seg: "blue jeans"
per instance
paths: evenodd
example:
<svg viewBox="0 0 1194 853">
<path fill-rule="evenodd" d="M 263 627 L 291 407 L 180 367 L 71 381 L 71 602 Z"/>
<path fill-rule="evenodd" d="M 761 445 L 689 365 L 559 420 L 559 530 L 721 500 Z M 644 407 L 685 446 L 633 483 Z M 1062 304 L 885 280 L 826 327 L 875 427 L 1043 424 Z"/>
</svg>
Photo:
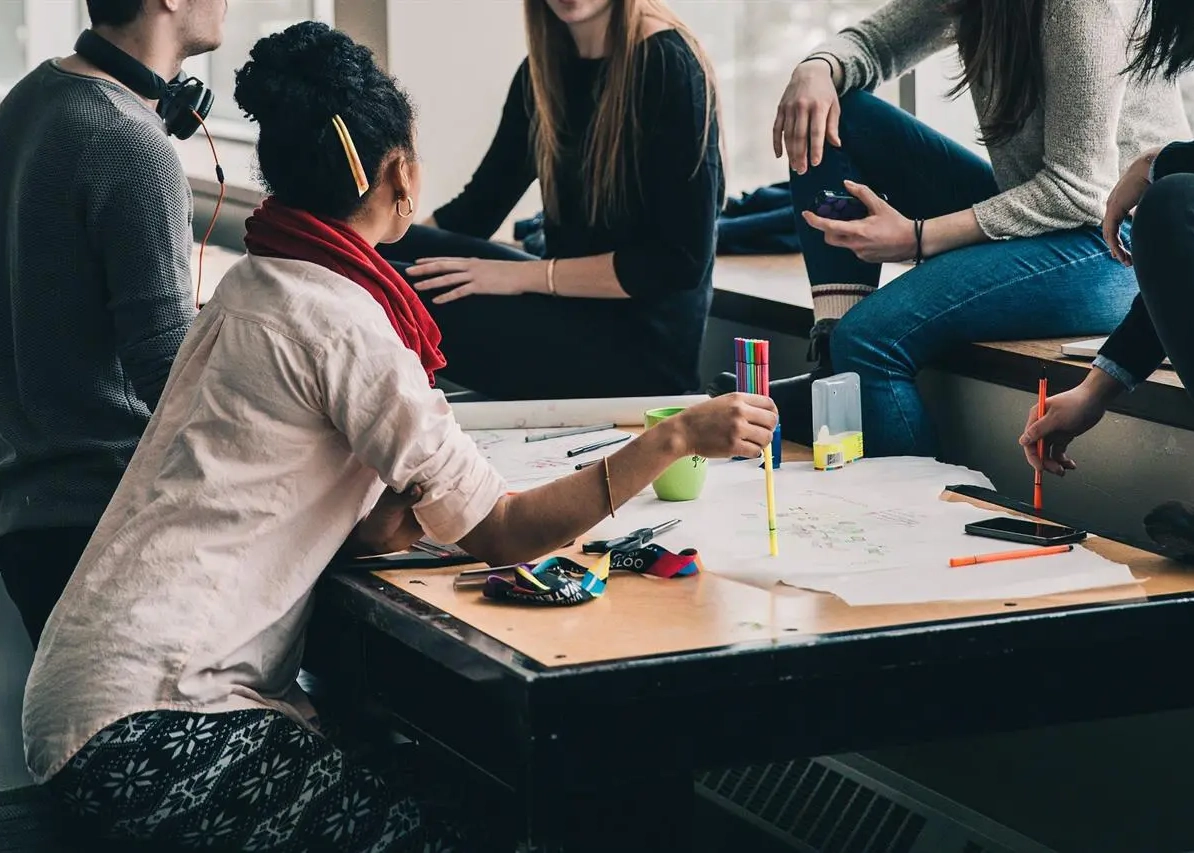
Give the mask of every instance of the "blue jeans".
<svg viewBox="0 0 1194 853">
<path fill-rule="evenodd" d="M 1125 316 L 1137 291 L 1135 275 L 1113 259 L 1098 229 L 1089 227 L 1026 238 L 977 244 L 936 256 L 892 281 L 849 310 L 834 331 L 829 346 L 835 372 L 858 372 L 862 386 L 864 436 L 868 455 L 937 455 L 937 437 L 914 382 L 919 370 L 974 342 L 1109 334 Z M 866 92 L 852 92 L 841 99 L 840 150 L 827 145 L 822 164 L 789 180 L 796 210 L 808 209 L 818 189 L 841 189 L 843 178 L 859 181 L 886 195 L 891 204 L 907 217 L 926 219 L 965 209 L 999 192 L 989 164 L 898 108 Z M 825 245 L 822 234 L 797 218 L 809 279 L 814 284 L 842 283 L 879 284 L 880 266 L 861 261 L 849 250 Z"/>
</svg>

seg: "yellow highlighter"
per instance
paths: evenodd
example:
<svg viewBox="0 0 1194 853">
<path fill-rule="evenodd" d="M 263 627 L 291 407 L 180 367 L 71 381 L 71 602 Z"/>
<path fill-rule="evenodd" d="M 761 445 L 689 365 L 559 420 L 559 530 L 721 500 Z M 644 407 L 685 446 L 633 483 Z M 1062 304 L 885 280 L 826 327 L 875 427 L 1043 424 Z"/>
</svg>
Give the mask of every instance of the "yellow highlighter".
<svg viewBox="0 0 1194 853">
<path fill-rule="evenodd" d="M 769 540 L 769 552 L 771 556 L 778 556 L 778 541 L 774 489 L 773 459 L 771 446 L 769 442 L 764 448 L 764 463 L 768 520 Z"/>
</svg>

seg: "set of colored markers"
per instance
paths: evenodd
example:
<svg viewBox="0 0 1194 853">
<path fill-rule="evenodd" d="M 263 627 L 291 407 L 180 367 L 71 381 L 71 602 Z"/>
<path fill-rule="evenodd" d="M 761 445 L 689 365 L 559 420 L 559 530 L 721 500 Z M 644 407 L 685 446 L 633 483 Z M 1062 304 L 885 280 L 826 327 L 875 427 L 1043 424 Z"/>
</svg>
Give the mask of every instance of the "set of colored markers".
<svg viewBox="0 0 1194 853">
<path fill-rule="evenodd" d="M 737 389 L 742 392 L 769 396 L 769 341 L 743 338 L 734 338 Z M 764 447 L 764 463 L 770 556 L 778 556 L 778 543 L 774 488 L 774 466 L 772 446 L 770 442 Z"/>
<path fill-rule="evenodd" d="M 737 387 L 739 391 L 767 396 L 769 392 L 769 341 L 743 338 L 734 338 Z"/>
</svg>

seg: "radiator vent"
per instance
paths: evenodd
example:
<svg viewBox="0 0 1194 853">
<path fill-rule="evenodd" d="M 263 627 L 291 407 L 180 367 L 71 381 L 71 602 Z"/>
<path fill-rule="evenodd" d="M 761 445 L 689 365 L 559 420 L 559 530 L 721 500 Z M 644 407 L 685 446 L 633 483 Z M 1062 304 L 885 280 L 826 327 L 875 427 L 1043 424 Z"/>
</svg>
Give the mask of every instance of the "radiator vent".
<svg viewBox="0 0 1194 853">
<path fill-rule="evenodd" d="M 924 827 L 925 819 L 865 788 L 856 782 L 816 761 L 799 760 L 705 774 L 697 782 L 720 799 L 729 801 L 767 824 L 784 839 L 795 843 L 797 849 L 820 853 L 912 853 L 914 842 Z"/>
<path fill-rule="evenodd" d="M 806 759 L 703 773 L 697 776 L 697 791 L 798 853 L 1051 853 L 1046 848 L 863 757 L 850 755 L 830 758 Z"/>
</svg>

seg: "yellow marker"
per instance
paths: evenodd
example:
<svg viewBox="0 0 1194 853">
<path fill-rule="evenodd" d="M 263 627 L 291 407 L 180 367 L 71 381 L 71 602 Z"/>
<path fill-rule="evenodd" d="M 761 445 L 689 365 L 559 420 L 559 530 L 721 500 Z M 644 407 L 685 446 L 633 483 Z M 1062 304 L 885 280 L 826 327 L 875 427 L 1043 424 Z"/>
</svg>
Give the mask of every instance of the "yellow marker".
<svg viewBox="0 0 1194 853">
<path fill-rule="evenodd" d="M 764 463 L 766 490 L 769 537 L 769 551 L 771 556 L 778 556 L 778 544 L 774 489 L 773 464 L 772 450 L 769 442 L 764 448 Z"/>
</svg>

